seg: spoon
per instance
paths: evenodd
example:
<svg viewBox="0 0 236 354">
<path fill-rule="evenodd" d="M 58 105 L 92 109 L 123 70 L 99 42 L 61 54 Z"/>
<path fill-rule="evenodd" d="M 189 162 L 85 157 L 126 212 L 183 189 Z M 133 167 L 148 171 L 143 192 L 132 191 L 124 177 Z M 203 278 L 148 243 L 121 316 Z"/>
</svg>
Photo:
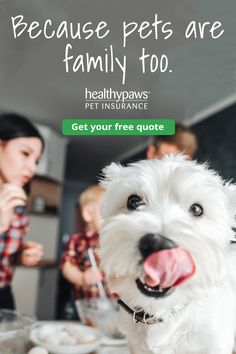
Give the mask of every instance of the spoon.
<svg viewBox="0 0 236 354">
<path fill-rule="evenodd" d="M 111 302 L 107 297 L 104 287 L 101 280 L 98 280 L 96 284 L 98 288 L 100 296 L 99 307 L 100 309 L 107 310 L 113 310 L 113 306 Z M 96 261 L 92 247 L 88 249 L 88 254 L 89 258 L 92 268 L 97 269 L 99 269 L 97 264 Z"/>
</svg>

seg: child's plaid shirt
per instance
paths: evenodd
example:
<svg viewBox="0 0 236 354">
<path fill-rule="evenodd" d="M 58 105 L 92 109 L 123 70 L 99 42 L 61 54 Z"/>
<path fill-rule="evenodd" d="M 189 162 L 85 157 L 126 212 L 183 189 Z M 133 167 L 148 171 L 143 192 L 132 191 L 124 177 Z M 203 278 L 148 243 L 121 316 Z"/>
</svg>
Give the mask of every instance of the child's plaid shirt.
<svg viewBox="0 0 236 354">
<path fill-rule="evenodd" d="M 97 234 L 88 237 L 84 229 L 82 232 L 72 235 L 69 240 L 66 246 L 66 249 L 62 257 L 61 262 L 62 266 L 65 262 L 69 262 L 76 266 L 83 272 L 87 269 L 91 267 L 91 264 L 89 260 L 88 253 L 88 249 L 91 248 L 95 251 L 95 255 L 97 263 L 99 263 L 99 259 L 96 252 L 99 246 L 99 235 Z M 93 298 L 97 298 L 100 296 L 96 284 L 92 285 L 79 287 L 73 289 L 73 296 L 75 299 L 84 298 L 88 299 Z M 108 289 L 106 283 L 103 283 L 106 293 L 109 298 L 114 298 L 114 295 L 111 294 Z"/>
</svg>

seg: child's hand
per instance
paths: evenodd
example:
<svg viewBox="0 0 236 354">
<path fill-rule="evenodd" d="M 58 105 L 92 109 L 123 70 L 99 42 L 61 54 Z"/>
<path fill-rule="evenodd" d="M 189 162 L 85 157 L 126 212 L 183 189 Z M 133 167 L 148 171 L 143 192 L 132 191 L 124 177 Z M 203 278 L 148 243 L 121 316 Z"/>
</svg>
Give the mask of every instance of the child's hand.
<svg viewBox="0 0 236 354">
<path fill-rule="evenodd" d="M 95 269 L 91 267 L 92 268 L 89 268 L 85 271 L 84 271 L 83 275 L 84 285 L 91 285 L 95 284 L 99 281 L 101 281 L 103 277 L 101 272 L 97 269 Z"/>
</svg>

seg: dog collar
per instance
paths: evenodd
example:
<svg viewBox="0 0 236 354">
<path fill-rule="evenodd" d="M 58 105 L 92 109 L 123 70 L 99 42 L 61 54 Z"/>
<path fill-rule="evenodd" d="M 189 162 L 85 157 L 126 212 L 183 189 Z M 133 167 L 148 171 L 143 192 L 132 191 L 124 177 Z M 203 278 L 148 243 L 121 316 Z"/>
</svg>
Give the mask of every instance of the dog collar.
<svg viewBox="0 0 236 354">
<path fill-rule="evenodd" d="M 155 324 L 159 323 L 163 323 L 176 314 L 185 307 L 185 304 L 180 304 L 180 305 L 170 309 L 167 313 L 164 314 L 159 316 L 157 315 L 151 315 L 145 312 L 142 308 L 138 307 L 134 307 L 134 309 L 133 309 L 120 299 L 116 302 L 133 318 L 133 322 L 136 323 L 140 322 L 147 325 Z"/>
</svg>

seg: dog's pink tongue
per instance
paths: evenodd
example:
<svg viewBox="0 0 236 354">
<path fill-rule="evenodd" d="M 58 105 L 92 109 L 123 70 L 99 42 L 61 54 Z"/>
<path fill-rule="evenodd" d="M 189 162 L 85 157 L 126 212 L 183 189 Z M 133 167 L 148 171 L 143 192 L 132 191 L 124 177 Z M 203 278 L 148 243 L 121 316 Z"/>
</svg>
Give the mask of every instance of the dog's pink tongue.
<svg viewBox="0 0 236 354">
<path fill-rule="evenodd" d="M 181 247 L 169 249 L 159 251 L 152 254 L 145 260 L 144 265 L 145 278 L 145 282 L 148 286 L 153 287 L 158 285 L 163 289 L 168 287 L 180 285 L 184 281 L 191 277 L 195 272 L 195 265 L 193 260 L 189 252 Z"/>
</svg>

